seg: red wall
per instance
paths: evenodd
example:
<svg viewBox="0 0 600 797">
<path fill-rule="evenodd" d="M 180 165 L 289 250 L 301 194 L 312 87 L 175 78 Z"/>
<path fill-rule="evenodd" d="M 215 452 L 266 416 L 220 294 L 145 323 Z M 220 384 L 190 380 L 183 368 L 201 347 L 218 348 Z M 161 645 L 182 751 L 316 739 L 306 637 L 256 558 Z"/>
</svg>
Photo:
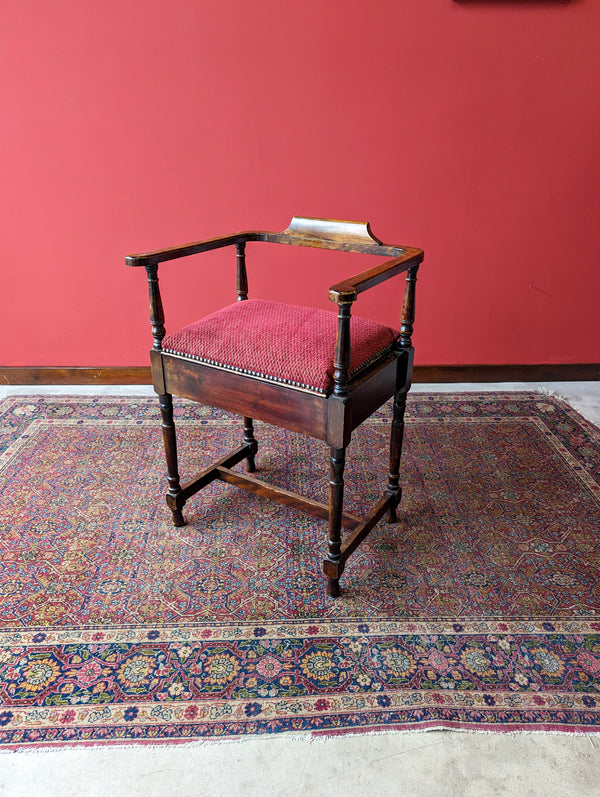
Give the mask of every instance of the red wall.
<svg viewBox="0 0 600 797">
<path fill-rule="evenodd" d="M 388 242 L 421 246 L 427 251 L 419 285 L 416 343 L 419 364 L 593 362 L 599 361 L 600 76 L 600 4 L 592 0 L 513 2 L 469 0 L 254 0 L 143 0 L 4 0 L 0 27 L 2 202 L 2 365 L 99 366 L 146 364 L 150 343 L 144 273 L 124 266 L 123 255 L 247 228 L 284 229 L 294 213 L 371 221 L 375 233 Z M 168 308 L 180 301 L 183 309 L 166 320 L 186 320 L 232 298 L 234 253 L 227 259 L 212 254 L 190 266 L 172 262 L 161 269 Z M 327 288 L 341 267 L 311 260 L 309 284 L 301 284 L 291 254 L 282 265 L 259 261 L 256 245 L 250 252 L 251 296 L 279 288 L 287 300 L 326 302 Z M 381 288 L 373 300 L 360 299 L 357 310 L 397 324 L 399 314 L 396 291 Z M 184 291 L 173 280 L 183 274 L 190 278 Z"/>
</svg>

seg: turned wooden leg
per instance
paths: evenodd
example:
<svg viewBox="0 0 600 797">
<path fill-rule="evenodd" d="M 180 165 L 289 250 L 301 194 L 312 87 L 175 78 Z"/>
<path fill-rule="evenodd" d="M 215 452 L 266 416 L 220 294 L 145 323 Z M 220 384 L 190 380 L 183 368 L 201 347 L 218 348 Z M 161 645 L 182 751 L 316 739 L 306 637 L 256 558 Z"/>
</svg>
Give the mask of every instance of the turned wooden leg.
<svg viewBox="0 0 600 797">
<path fill-rule="evenodd" d="M 256 472 L 255 459 L 255 455 L 257 451 L 257 443 L 254 437 L 253 419 L 244 416 L 244 442 L 251 450 L 247 457 L 247 471 L 251 473 Z"/>
<path fill-rule="evenodd" d="M 345 462 L 345 448 L 336 449 L 331 448 L 331 473 L 329 483 L 329 526 L 328 553 L 323 565 L 324 572 L 328 578 L 327 585 L 327 593 L 333 597 L 337 597 L 340 593 L 339 579 L 344 569 L 344 565 L 341 559 L 341 524 L 343 505 L 344 482 L 343 477 Z"/>
<path fill-rule="evenodd" d="M 399 391 L 395 396 L 393 407 L 393 416 L 390 439 L 390 460 L 387 493 L 392 497 L 392 502 L 388 510 L 387 521 L 391 523 L 397 522 L 397 513 L 396 508 L 401 498 L 402 491 L 399 485 L 399 472 L 403 441 L 404 433 L 404 419 L 407 394 L 407 390 Z"/>
<path fill-rule="evenodd" d="M 177 499 L 181 491 L 180 479 L 178 469 L 177 448 L 175 426 L 173 420 L 173 403 L 171 394 L 159 395 L 159 400 L 162 417 L 162 429 L 168 475 L 168 486 L 167 501 L 172 513 L 174 526 L 185 526 L 185 521 Z"/>
</svg>

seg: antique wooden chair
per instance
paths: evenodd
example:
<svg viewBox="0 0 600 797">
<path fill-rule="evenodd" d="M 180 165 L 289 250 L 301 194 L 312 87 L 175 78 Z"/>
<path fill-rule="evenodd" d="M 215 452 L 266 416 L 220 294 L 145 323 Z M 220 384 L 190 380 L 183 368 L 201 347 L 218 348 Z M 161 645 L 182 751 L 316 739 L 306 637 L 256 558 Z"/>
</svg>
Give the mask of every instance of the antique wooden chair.
<svg viewBox="0 0 600 797">
<path fill-rule="evenodd" d="M 323 566 L 329 595 L 339 595 L 339 581 L 348 559 L 385 513 L 389 522 L 397 522 L 396 508 L 400 500 L 399 469 L 403 437 L 406 396 L 411 384 L 413 356 L 412 337 L 417 269 L 423 258 L 421 249 L 385 245 L 372 234 L 368 223 L 295 217 L 284 232 L 243 232 L 164 250 L 127 256 L 127 265 L 146 267 L 150 298 L 150 317 L 154 340 L 151 361 L 154 388 L 159 397 L 168 475 L 167 501 L 176 526 L 186 525 L 181 511 L 188 499 L 216 478 L 329 521 L 328 551 Z M 329 298 L 338 305 L 338 313 L 249 298 L 245 254 L 247 242 L 266 242 L 385 256 L 387 261 L 330 287 Z M 158 263 L 227 246 L 237 247 L 237 302 L 167 336 L 158 280 Z M 328 505 L 277 487 L 253 476 L 257 449 L 252 418 L 324 440 L 332 449 Z M 182 486 L 179 477 L 172 394 L 236 413 L 243 417 L 244 432 L 243 445 Z M 346 450 L 353 430 L 393 395 L 394 399 L 387 490 L 364 519 L 343 512 L 344 470 Z M 399 331 L 350 314 L 358 294 L 402 272 L 407 274 Z M 231 468 L 246 459 L 248 474 Z M 342 541 L 342 527 L 350 532 Z"/>
</svg>

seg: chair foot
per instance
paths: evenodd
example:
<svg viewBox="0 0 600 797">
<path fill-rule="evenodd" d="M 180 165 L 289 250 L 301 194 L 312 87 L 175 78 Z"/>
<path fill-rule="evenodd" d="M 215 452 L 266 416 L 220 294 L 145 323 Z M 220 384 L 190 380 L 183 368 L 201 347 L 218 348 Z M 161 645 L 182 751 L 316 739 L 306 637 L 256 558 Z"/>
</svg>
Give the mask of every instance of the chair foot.
<svg viewBox="0 0 600 797">
<path fill-rule="evenodd" d="M 172 519 L 174 527 L 182 527 L 186 525 L 186 522 L 180 509 L 172 510 Z"/>
<path fill-rule="evenodd" d="M 340 588 L 339 578 L 327 578 L 327 594 L 331 597 L 335 598 L 339 597 L 341 591 Z"/>
<path fill-rule="evenodd" d="M 402 493 L 402 489 L 398 487 L 394 491 L 391 495 L 391 501 L 389 505 L 386 517 L 386 521 L 391 524 L 398 523 L 397 511 L 397 507 L 401 500 Z M 390 494 L 388 491 L 388 495 Z"/>
</svg>

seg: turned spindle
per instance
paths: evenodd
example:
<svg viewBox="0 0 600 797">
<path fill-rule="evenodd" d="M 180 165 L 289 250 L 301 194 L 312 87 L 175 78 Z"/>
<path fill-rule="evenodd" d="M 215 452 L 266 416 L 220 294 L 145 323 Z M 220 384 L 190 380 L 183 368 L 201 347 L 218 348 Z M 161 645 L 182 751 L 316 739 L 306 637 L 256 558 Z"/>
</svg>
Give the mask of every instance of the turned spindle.
<svg viewBox="0 0 600 797">
<path fill-rule="evenodd" d="M 417 280 L 418 265 L 407 269 L 406 285 L 403 302 L 401 317 L 400 336 L 399 341 L 401 348 L 410 348 L 412 345 L 412 338 L 415 313 L 416 280 Z"/>
<path fill-rule="evenodd" d="M 338 323 L 334 364 L 334 385 L 333 394 L 338 397 L 346 397 L 349 392 L 348 387 L 351 350 L 350 322 L 351 316 L 351 303 L 344 303 L 340 302 L 338 305 Z"/>
<path fill-rule="evenodd" d="M 162 351 L 162 341 L 166 333 L 164 322 L 164 312 L 160 293 L 158 277 L 158 264 L 150 264 L 145 267 L 146 269 L 149 291 L 149 301 L 150 321 L 152 326 L 153 342 L 153 349 L 157 351 Z"/>
<path fill-rule="evenodd" d="M 246 244 L 244 242 L 236 244 L 237 256 L 237 277 L 236 281 L 237 301 L 248 300 L 248 285 L 246 265 L 245 254 L 245 250 Z"/>
</svg>

